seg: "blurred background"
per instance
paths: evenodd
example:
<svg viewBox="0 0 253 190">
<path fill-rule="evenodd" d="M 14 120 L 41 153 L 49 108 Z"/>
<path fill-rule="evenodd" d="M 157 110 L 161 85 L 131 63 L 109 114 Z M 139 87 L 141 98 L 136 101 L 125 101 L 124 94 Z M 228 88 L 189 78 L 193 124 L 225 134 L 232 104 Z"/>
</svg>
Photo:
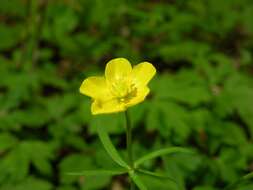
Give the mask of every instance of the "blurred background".
<svg viewBox="0 0 253 190">
<path fill-rule="evenodd" d="M 136 158 L 159 148 L 171 146 L 182 146 L 197 151 L 196 155 L 175 154 L 145 163 L 144 167 L 150 170 L 163 172 L 177 180 L 185 190 L 220 190 L 240 177 L 253 170 L 253 4 L 252 0 L 95 0 L 1 0 L 0 11 L 0 183 L 0 190 L 125 190 L 129 188 L 126 176 L 106 177 L 82 177 L 68 176 L 65 172 L 76 172 L 91 168 L 114 167 L 113 163 L 102 147 L 96 132 L 94 117 L 90 113 L 90 99 L 79 94 L 79 87 L 83 79 L 89 76 L 103 73 L 106 62 L 115 57 L 126 57 L 134 64 L 144 61 L 150 61 L 158 69 L 158 73 L 150 85 L 151 93 L 145 102 L 130 109 L 130 112 L 134 126 L 134 153 Z M 123 155 L 125 155 L 125 140 L 124 117 L 120 114 L 98 116 L 110 134 L 114 143 Z M 160 181 L 142 176 L 150 190 L 178 190 L 177 186 L 169 181 Z M 238 190 L 253 190 L 253 181 L 241 184 Z"/>
</svg>

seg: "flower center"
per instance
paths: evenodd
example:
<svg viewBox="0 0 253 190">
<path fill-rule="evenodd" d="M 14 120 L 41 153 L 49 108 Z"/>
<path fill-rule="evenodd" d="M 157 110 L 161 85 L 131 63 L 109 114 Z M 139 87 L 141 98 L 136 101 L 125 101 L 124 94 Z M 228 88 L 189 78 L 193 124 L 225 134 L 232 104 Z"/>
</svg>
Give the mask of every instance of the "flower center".
<svg viewBox="0 0 253 190">
<path fill-rule="evenodd" d="M 117 98 L 119 102 L 123 102 L 125 103 L 129 101 L 131 99 L 137 95 L 137 89 L 135 85 L 129 81 L 127 80 L 116 80 L 111 86 L 111 91 L 113 95 Z"/>
</svg>

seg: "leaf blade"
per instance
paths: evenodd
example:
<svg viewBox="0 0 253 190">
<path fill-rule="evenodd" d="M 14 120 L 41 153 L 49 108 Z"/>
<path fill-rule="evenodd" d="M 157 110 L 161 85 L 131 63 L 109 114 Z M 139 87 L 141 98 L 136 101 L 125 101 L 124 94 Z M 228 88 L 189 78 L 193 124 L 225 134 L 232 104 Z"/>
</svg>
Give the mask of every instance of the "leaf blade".
<svg viewBox="0 0 253 190">
<path fill-rule="evenodd" d="M 185 148 L 177 147 L 171 147 L 167 148 L 164 148 L 150 153 L 146 155 L 145 155 L 137 160 L 135 162 L 135 167 L 139 166 L 139 165 L 148 160 L 153 159 L 157 157 L 162 156 L 167 154 L 178 153 L 193 153 L 193 152 Z"/>
<path fill-rule="evenodd" d="M 141 169 L 137 169 L 137 171 L 143 174 L 159 178 L 160 179 L 170 179 L 175 182 L 174 179 L 173 179 L 170 177 L 159 173 L 153 172 L 147 170 Z"/>
<path fill-rule="evenodd" d="M 248 180 L 253 178 L 253 172 L 249 173 L 245 175 L 242 177 L 244 180 Z"/>
<path fill-rule="evenodd" d="M 147 188 L 136 173 L 132 171 L 130 171 L 129 174 L 130 177 L 136 185 L 140 190 L 149 190 Z"/>
<path fill-rule="evenodd" d="M 86 171 L 78 172 L 70 172 L 66 174 L 68 175 L 83 176 L 83 175 L 88 176 L 97 176 L 110 175 L 108 176 L 115 175 L 120 175 L 128 172 L 128 170 L 84 170 Z"/>
<path fill-rule="evenodd" d="M 106 151 L 115 162 L 120 166 L 124 168 L 130 169 L 128 168 L 130 168 L 127 163 L 123 160 L 116 149 L 111 141 L 109 136 L 107 132 L 101 127 L 102 128 L 97 128 L 98 134 L 101 141 Z"/>
<path fill-rule="evenodd" d="M 154 172 L 153 172 L 146 170 L 142 169 L 138 169 L 137 171 L 145 175 L 146 175 L 160 179 L 164 179 L 169 180 L 176 184 L 177 185 L 179 189 L 183 189 L 178 182 L 174 179 L 168 176 Z"/>
<path fill-rule="evenodd" d="M 226 186 L 224 190 L 230 190 L 230 189 L 238 187 L 238 185 L 253 178 L 253 172 L 249 173 L 243 176 L 233 183 L 229 185 L 227 187 Z"/>
</svg>

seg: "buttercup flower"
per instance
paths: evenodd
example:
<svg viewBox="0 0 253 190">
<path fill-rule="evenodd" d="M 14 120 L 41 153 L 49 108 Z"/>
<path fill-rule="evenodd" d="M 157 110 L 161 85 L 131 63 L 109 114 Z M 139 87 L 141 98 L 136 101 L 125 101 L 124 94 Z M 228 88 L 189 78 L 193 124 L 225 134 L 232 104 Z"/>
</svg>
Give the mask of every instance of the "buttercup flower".
<svg viewBox="0 0 253 190">
<path fill-rule="evenodd" d="M 89 77 L 82 82 L 80 89 L 81 93 L 88 96 L 92 98 L 93 100 L 91 107 L 91 111 L 94 115 L 98 114 L 102 114 L 120 112 L 125 111 L 128 107 L 133 106 L 141 102 L 145 99 L 148 94 L 150 90 L 147 86 L 148 82 L 152 79 L 156 72 L 155 68 L 152 64 L 147 62 L 143 62 L 133 67 L 133 68 L 128 60 L 124 58 L 117 58 L 108 62 L 105 69 L 105 76 L 99 76 Z"/>
</svg>

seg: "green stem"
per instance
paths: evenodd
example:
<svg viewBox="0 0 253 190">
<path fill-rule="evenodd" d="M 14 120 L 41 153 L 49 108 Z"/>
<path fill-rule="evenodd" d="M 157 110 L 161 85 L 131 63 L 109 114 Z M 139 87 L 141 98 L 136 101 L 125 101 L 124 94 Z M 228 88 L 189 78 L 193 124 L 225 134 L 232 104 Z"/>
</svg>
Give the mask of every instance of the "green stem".
<svg viewBox="0 0 253 190">
<path fill-rule="evenodd" d="M 26 27 L 25 40 L 27 41 L 23 47 L 22 54 L 21 58 L 18 63 L 20 64 L 24 62 L 26 63 L 25 65 L 25 69 L 30 70 L 32 70 L 35 66 L 37 62 L 39 57 L 39 53 L 38 48 L 41 36 L 41 32 L 45 19 L 48 0 L 44 0 L 38 1 L 30 0 L 28 1 L 27 2 L 27 20 Z"/>
<path fill-rule="evenodd" d="M 125 112 L 126 124 L 126 139 L 127 149 L 129 162 L 131 169 L 134 169 L 133 155 L 132 150 L 132 141 L 131 122 L 129 114 L 126 110 Z M 130 190 L 134 190 L 135 188 L 133 181 L 130 178 Z"/>
</svg>

